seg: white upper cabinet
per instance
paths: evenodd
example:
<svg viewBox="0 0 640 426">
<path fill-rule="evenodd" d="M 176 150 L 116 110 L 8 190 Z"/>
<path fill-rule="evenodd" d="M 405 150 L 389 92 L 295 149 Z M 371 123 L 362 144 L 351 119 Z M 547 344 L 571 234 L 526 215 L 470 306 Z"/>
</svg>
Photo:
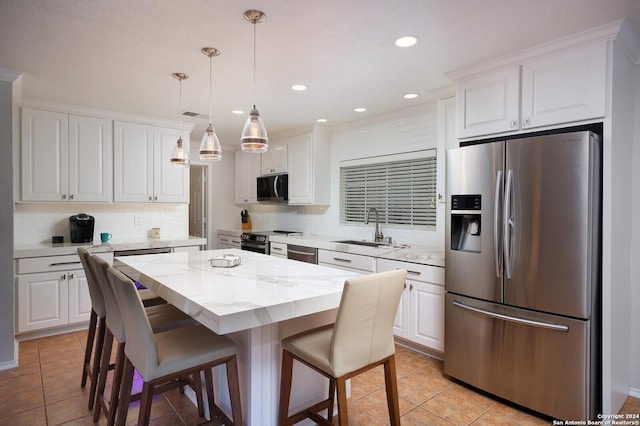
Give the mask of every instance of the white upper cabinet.
<svg viewBox="0 0 640 426">
<path fill-rule="evenodd" d="M 317 125 L 312 132 L 291 138 L 288 141 L 289 205 L 330 205 L 330 173 L 329 169 L 330 149 L 329 129 Z"/>
<path fill-rule="evenodd" d="M 21 181 L 22 187 L 21 200 L 26 201 L 50 201 L 109 202 L 112 197 L 112 149 L 113 145 L 111 120 L 32 109 L 22 108 L 22 158 Z"/>
<path fill-rule="evenodd" d="M 606 43 L 599 43 L 567 48 L 550 53 L 522 60 L 518 64 L 463 77 L 457 83 L 457 137 L 462 139 L 480 136 L 512 132 L 604 117 L 605 111 L 607 48 Z"/>
<path fill-rule="evenodd" d="M 517 130 L 519 117 L 519 67 L 513 67 L 508 69 L 495 72 L 458 83 L 456 100 L 457 104 L 457 137 L 462 138 L 502 132 L 512 130 Z"/>
<path fill-rule="evenodd" d="M 261 155 L 240 151 L 235 151 L 235 204 L 248 204 L 257 203 L 257 182 L 256 178 L 260 175 L 261 169 Z"/>
<path fill-rule="evenodd" d="M 522 65 L 522 115 L 521 128 L 527 128 L 545 126 L 605 116 L 606 73 L 606 45 L 603 43 L 599 45 L 576 48 L 527 63 Z"/>
<path fill-rule="evenodd" d="M 114 125 L 114 202 L 168 202 L 185 203 L 189 201 L 189 171 L 188 167 L 173 166 L 170 162 L 171 153 L 180 134 L 179 130 L 165 128 L 142 124 L 116 121 Z M 189 147 L 189 134 L 182 133 L 185 145 Z"/>
<path fill-rule="evenodd" d="M 261 171 L 262 175 L 278 174 L 287 172 L 288 159 L 287 145 L 270 145 L 267 152 L 261 154 Z"/>
</svg>

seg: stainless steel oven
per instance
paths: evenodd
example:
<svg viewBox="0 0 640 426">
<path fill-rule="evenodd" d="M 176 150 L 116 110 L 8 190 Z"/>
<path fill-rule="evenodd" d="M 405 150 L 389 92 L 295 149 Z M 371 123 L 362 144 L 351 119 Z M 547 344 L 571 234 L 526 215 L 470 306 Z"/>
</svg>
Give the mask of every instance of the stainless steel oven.
<svg viewBox="0 0 640 426">
<path fill-rule="evenodd" d="M 260 231 L 241 234 L 241 249 L 243 250 L 270 255 L 270 249 L 269 236 L 272 235 L 298 236 L 303 234 L 301 232 L 277 230 L 272 231 Z"/>
<path fill-rule="evenodd" d="M 265 254 L 269 254 L 269 248 L 268 235 L 261 233 L 243 233 L 241 236 L 241 250 L 244 250 L 259 253 Z"/>
</svg>

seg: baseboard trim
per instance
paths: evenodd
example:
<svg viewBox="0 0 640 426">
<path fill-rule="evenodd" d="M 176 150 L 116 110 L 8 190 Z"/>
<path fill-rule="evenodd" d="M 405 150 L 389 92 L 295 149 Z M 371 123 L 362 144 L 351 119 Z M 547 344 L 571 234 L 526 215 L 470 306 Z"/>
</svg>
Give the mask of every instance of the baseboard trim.
<svg viewBox="0 0 640 426">
<path fill-rule="evenodd" d="M 1 363 L 0 364 L 0 371 L 6 370 L 18 367 L 18 364 L 16 360 L 12 360 L 14 361 L 9 361 Z"/>
<path fill-rule="evenodd" d="M 629 391 L 629 396 L 636 398 L 640 398 L 640 389 L 631 387 Z"/>
</svg>

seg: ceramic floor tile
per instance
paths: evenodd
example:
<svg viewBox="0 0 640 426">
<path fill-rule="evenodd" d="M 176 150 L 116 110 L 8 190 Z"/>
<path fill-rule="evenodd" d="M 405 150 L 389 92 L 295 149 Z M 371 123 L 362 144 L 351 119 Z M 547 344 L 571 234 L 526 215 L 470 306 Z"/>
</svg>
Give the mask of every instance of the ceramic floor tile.
<svg viewBox="0 0 640 426">
<path fill-rule="evenodd" d="M 7 394 L 0 396 L 0 412 L 2 416 L 8 416 L 16 414 L 36 408 L 44 406 L 44 401 L 42 389 L 36 389 L 25 390 L 15 389 L 13 393 Z"/>
<path fill-rule="evenodd" d="M 424 367 L 430 364 L 426 359 L 414 356 L 407 352 L 399 354 L 396 355 L 396 373 L 397 377 L 402 377 L 412 373 L 419 369 Z"/>
<path fill-rule="evenodd" d="M 3 380 L 0 380 L 0 397 L 10 397 L 18 390 L 30 390 L 35 389 L 42 390 L 42 379 L 40 374 L 37 371 L 36 373 L 26 374 Z"/>
<path fill-rule="evenodd" d="M 4 417 L 3 415 L 0 415 L 0 425 L 23 426 L 45 426 L 47 425 L 45 413 L 44 406 L 25 411 L 12 415 Z"/>
<path fill-rule="evenodd" d="M 356 400 L 379 389 L 381 387 L 366 379 L 363 375 L 359 375 L 351 379 L 351 391 L 350 400 Z"/>
<path fill-rule="evenodd" d="M 367 412 L 376 418 L 386 423 L 389 423 L 389 416 L 385 389 L 383 388 L 375 391 L 355 401 L 353 405 L 360 410 Z M 400 416 L 410 411 L 416 407 L 416 405 L 405 399 L 399 397 Z"/>
<path fill-rule="evenodd" d="M 487 410 L 471 401 L 460 397 L 452 393 L 443 392 L 421 405 L 420 407 L 456 425 L 468 425 L 482 415 Z"/>
<path fill-rule="evenodd" d="M 498 402 L 496 400 L 491 398 L 489 395 L 458 383 L 454 383 L 453 385 L 444 391 L 444 393 L 451 393 L 456 395 L 462 398 L 467 399 L 481 406 L 486 409 L 488 409 L 495 405 Z"/>
<path fill-rule="evenodd" d="M 450 426 L 453 424 L 446 420 L 439 417 L 430 412 L 419 407 L 418 406 L 401 417 L 401 422 L 403 426 L 423 426 L 427 425 L 432 426 Z"/>
<path fill-rule="evenodd" d="M 512 420 L 521 425 L 534 426 L 543 425 L 547 425 L 551 422 L 550 418 L 528 412 L 502 402 L 499 402 L 488 411 L 497 414 Z"/>
<path fill-rule="evenodd" d="M 399 396 L 419 406 L 454 384 L 449 379 L 445 378 L 441 375 L 435 374 L 430 370 L 425 367 L 416 371 L 415 373 L 398 379 L 398 388 Z"/>
<path fill-rule="evenodd" d="M 520 423 L 515 422 L 515 421 L 495 412 L 489 411 L 485 413 L 472 423 L 472 426 L 520 426 Z"/>
<path fill-rule="evenodd" d="M 49 425 L 59 425 L 71 421 L 83 418 L 91 415 L 91 411 L 87 408 L 87 398 L 85 394 L 46 404 L 47 421 Z"/>
</svg>

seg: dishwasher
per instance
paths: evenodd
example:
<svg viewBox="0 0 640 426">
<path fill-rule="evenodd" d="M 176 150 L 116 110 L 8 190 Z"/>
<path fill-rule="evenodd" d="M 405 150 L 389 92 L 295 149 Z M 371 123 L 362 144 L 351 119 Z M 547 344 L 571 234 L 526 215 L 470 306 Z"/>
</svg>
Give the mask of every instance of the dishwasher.
<svg viewBox="0 0 640 426">
<path fill-rule="evenodd" d="M 289 244 L 287 246 L 287 258 L 313 264 L 318 264 L 317 248 L 301 246 Z"/>
</svg>

